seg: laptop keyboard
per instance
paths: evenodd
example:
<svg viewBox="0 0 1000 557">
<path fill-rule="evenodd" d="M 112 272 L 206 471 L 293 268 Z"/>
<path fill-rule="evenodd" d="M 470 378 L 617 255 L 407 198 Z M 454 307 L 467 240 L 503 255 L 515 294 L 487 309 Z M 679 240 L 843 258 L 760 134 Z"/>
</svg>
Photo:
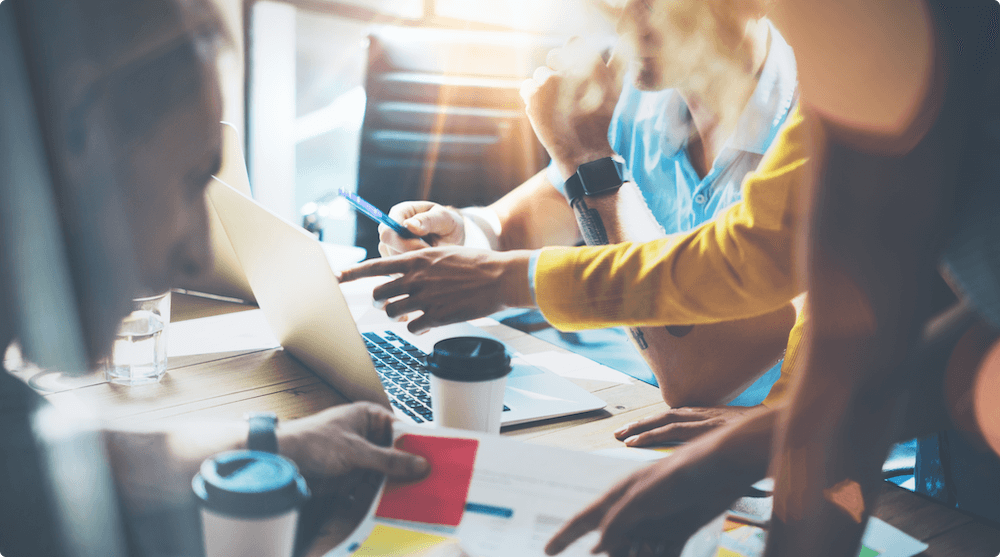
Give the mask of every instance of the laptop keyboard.
<svg viewBox="0 0 1000 557">
<path fill-rule="evenodd" d="M 361 333 L 375 368 L 392 405 L 417 423 L 433 422 L 431 403 L 429 375 L 425 368 L 427 354 L 391 331 L 384 331 L 380 334 L 373 332 Z M 505 405 L 503 411 L 511 410 Z"/>
<path fill-rule="evenodd" d="M 392 405 L 417 423 L 433 421 L 431 405 L 429 376 L 424 367 L 427 354 L 391 331 L 385 331 L 381 334 L 370 332 L 362 334 L 373 363 Z"/>
</svg>

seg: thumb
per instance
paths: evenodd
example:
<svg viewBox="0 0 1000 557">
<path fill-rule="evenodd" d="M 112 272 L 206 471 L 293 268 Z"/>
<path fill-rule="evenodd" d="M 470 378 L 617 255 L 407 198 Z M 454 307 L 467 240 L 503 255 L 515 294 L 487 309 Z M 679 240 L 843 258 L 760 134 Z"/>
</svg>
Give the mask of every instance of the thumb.
<svg viewBox="0 0 1000 557">
<path fill-rule="evenodd" d="M 424 478 L 431 471 L 428 461 L 422 457 L 396 449 L 367 444 L 367 448 L 358 452 L 355 457 L 357 467 L 372 470 L 383 473 L 391 480 L 412 481 Z"/>
<path fill-rule="evenodd" d="M 430 235 L 435 235 L 443 237 L 452 236 L 455 232 L 461 218 L 453 214 L 453 211 L 443 207 L 438 206 L 426 212 L 418 214 L 411 218 L 406 220 L 403 224 L 413 232 L 421 236 Z"/>
<path fill-rule="evenodd" d="M 616 96 L 621 94 L 625 75 L 627 68 L 626 58 L 617 46 L 611 52 L 607 62 L 607 66 L 610 71 L 611 77 L 611 85 Z"/>
</svg>

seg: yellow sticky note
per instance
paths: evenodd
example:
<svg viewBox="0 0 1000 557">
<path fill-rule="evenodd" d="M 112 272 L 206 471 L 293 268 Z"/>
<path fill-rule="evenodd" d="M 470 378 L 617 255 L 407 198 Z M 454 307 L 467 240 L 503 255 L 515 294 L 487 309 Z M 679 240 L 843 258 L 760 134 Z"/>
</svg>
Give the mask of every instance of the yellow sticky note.
<svg viewBox="0 0 1000 557">
<path fill-rule="evenodd" d="M 352 555 L 360 557 L 417 557 L 426 555 L 436 547 L 449 543 L 454 543 L 453 539 L 446 537 L 394 527 L 382 524 L 377 524 L 370 535 Z"/>
</svg>

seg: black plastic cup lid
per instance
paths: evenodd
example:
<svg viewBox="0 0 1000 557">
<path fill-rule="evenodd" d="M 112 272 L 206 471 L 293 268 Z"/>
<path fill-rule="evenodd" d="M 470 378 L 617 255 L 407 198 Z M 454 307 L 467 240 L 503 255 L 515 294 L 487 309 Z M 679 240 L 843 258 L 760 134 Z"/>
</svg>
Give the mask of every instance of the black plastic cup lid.
<svg viewBox="0 0 1000 557">
<path fill-rule="evenodd" d="M 428 371 L 438 377 L 450 380 L 471 382 L 486 381 L 506 376 L 511 371 L 510 358 L 503 344 L 496 340 L 479 337 L 456 337 L 438 341 L 428 359 L 427 364 Z"/>
<path fill-rule="evenodd" d="M 310 496 L 305 482 L 294 463 L 285 457 L 268 452 L 241 450 L 221 453 L 205 460 L 192 481 L 192 487 L 202 506 L 214 512 L 239 518 L 260 518 L 278 515 L 298 507 Z"/>
</svg>

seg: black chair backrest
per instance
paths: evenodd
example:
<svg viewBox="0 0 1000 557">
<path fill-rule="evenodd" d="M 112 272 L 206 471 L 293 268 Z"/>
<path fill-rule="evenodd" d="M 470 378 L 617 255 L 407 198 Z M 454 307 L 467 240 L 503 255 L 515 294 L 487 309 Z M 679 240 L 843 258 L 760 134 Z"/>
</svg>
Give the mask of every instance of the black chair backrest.
<svg viewBox="0 0 1000 557">
<path fill-rule="evenodd" d="M 368 70 L 366 80 L 367 105 L 362 128 L 358 184 L 359 194 L 384 211 L 403 200 L 429 200 L 457 206 L 490 204 L 542 168 L 549 160 L 527 121 L 519 93 L 521 83 L 544 63 L 547 52 L 559 42 L 549 37 L 509 32 L 477 32 L 424 28 L 384 27 L 370 35 Z M 366 248 L 370 257 L 377 256 L 377 225 L 366 219 L 358 219 L 356 244 Z"/>
</svg>

